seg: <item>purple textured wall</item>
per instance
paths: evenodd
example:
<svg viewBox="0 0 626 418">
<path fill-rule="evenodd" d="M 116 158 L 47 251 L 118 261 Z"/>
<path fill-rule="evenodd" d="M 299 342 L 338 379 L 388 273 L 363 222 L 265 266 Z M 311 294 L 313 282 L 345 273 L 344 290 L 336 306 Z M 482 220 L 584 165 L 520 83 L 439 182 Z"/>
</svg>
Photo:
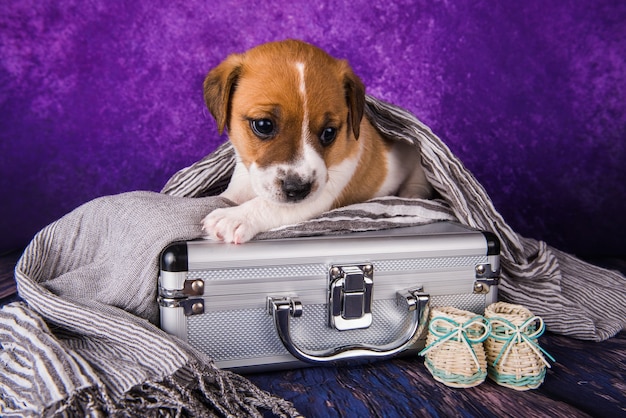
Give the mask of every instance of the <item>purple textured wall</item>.
<svg viewBox="0 0 626 418">
<path fill-rule="evenodd" d="M 626 254 L 625 226 L 626 96 L 626 3 L 620 0 L 503 2 L 462 0 L 451 2 L 367 0 L 344 2 L 292 0 L 254 2 L 236 1 L 84 1 L 8 0 L 0 15 L 0 251 L 24 245 L 37 230 L 79 205 L 98 196 L 140 189 L 157 191 L 174 172 L 212 151 L 221 140 L 202 100 L 201 84 L 205 73 L 227 55 L 273 39 L 299 38 L 316 44 L 337 57 L 347 58 L 373 95 L 411 110 L 443 139 L 481 181 L 508 222 L 521 234 L 543 239 L 560 248 L 582 254 Z"/>
</svg>

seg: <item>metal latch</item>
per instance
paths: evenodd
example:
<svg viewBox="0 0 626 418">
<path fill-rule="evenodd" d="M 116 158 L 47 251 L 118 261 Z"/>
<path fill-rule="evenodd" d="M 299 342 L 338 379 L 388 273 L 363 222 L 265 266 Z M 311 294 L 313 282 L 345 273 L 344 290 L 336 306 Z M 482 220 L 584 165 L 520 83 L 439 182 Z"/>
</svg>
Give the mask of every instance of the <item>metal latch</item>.
<svg viewBox="0 0 626 418">
<path fill-rule="evenodd" d="M 484 264 L 479 264 L 475 266 L 475 279 L 473 289 L 473 293 L 478 294 L 485 294 L 489 292 L 491 286 L 495 286 L 499 284 L 500 276 L 500 269 L 493 270 L 491 264 L 488 263 Z"/>
<path fill-rule="evenodd" d="M 329 320 L 330 326 L 338 330 L 346 330 L 366 328 L 372 324 L 372 312 L 373 266 L 369 264 L 363 265 L 339 266 L 332 266 L 329 271 L 330 290 L 329 295 Z"/>
</svg>

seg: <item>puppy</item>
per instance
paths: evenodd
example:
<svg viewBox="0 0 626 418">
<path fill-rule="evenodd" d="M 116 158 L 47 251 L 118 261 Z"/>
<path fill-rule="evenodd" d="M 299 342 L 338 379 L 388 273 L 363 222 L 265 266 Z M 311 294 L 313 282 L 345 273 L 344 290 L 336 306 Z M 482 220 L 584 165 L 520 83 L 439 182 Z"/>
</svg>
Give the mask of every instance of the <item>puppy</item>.
<svg viewBox="0 0 626 418">
<path fill-rule="evenodd" d="M 260 45 L 242 54 L 232 54 L 208 74 L 204 82 L 204 97 L 209 110 L 216 120 L 220 134 L 226 128 L 236 153 L 236 166 L 228 187 L 222 195 L 239 206 L 214 210 L 203 219 L 203 229 L 207 237 L 231 243 L 244 243 L 259 233 L 276 227 L 305 221 L 331 209 L 386 195 L 407 197 L 430 198 L 432 190 L 423 173 L 420 154 L 413 146 L 383 138 L 364 116 L 365 88 L 346 61 L 334 59 L 319 48 L 300 41 L 288 40 Z"/>
</svg>

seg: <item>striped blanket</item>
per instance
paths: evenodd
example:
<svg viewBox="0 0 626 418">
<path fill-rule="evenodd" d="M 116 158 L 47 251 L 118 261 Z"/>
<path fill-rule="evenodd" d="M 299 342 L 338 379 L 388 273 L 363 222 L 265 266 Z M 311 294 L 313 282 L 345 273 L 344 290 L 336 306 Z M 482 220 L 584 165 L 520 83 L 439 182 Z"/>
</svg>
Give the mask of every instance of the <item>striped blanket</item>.
<svg viewBox="0 0 626 418">
<path fill-rule="evenodd" d="M 99 415 L 124 416 L 260 416 L 268 410 L 279 416 L 298 416 L 291 404 L 260 390 L 241 376 L 217 369 L 207 357 L 158 329 L 158 308 L 155 302 L 159 252 L 171 241 L 191 239 L 201 236 L 200 221 L 208 211 L 231 204 L 215 195 L 226 186 L 234 166 L 233 151 L 227 143 L 212 154 L 174 175 L 161 193 L 135 192 L 100 198 L 83 205 L 37 233 L 16 267 L 15 276 L 22 301 L 6 305 L 0 311 L 0 416 L 76 416 Z M 549 330 L 579 338 L 599 341 L 611 337 L 623 328 L 626 315 L 626 281 L 621 275 L 588 264 L 537 241 L 520 237 L 503 221 L 484 190 L 443 143 L 409 113 L 368 96 L 366 113 L 384 135 L 420 146 L 428 179 L 442 198 L 435 200 L 415 200 L 387 197 L 331 211 L 313 220 L 263 233 L 257 239 L 338 233 L 423 224 L 441 220 L 455 220 L 471 227 L 492 231 L 501 238 L 503 275 L 500 294 L 507 301 L 523 304 L 544 318 Z"/>
<path fill-rule="evenodd" d="M 415 117 L 404 110 L 371 97 L 367 97 L 366 115 L 383 134 L 392 139 L 409 142 L 420 149 L 427 178 L 442 198 L 430 201 L 393 198 L 379 199 L 329 212 L 316 219 L 301 224 L 288 226 L 262 234 L 257 238 L 269 238 L 316 234 L 326 234 L 379 229 L 430 222 L 434 220 L 455 220 L 467 226 L 494 232 L 502 241 L 502 281 L 499 291 L 503 300 L 524 305 L 537 315 L 542 316 L 550 331 L 582 339 L 600 341 L 613 336 L 626 326 L 626 279 L 620 273 L 593 266 L 539 241 L 522 237 L 512 230 L 495 208 L 485 190 L 446 145 Z M 163 189 L 164 193 L 179 196 L 195 197 L 215 194 L 227 184 L 234 166 L 234 151 L 227 142 L 214 153 L 172 177 Z"/>
</svg>

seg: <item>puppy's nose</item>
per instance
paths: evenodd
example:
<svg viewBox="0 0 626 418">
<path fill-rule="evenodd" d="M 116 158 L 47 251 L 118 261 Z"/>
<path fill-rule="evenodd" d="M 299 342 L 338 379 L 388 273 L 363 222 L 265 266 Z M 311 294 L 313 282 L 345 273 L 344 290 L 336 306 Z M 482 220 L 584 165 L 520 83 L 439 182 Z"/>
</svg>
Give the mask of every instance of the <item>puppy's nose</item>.
<svg viewBox="0 0 626 418">
<path fill-rule="evenodd" d="M 296 202 L 301 200 L 307 197 L 311 190 L 312 186 L 311 182 L 305 181 L 298 178 L 288 178 L 282 181 L 282 190 L 285 196 L 287 201 L 292 202 Z"/>
</svg>

